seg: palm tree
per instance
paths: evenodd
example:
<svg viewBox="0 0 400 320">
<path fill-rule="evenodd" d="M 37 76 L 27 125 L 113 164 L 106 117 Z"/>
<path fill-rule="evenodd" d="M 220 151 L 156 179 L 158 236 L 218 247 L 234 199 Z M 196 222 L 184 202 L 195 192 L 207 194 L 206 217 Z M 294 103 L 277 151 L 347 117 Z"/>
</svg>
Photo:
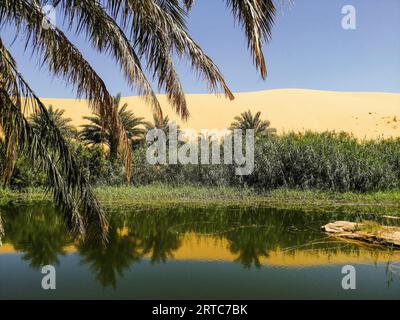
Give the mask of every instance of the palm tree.
<svg viewBox="0 0 400 320">
<path fill-rule="evenodd" d="M 161 108 L 151 85 L 144 72 L 143 62 L 174 108 L 183 118 L 187 118 L 189 114 L 184 93 L 173 59 L 175 55 L 188 59 L 193 68 L 207 83 L 213 92 L 224 92 L 229 99 L 234 98 L 218 68 L 190 36 L 186 24 L 187 13 L 194 0 L 184 0 L 185 9 L 179 0 L 46 0 L 2 0 L 0 4 L 0 29 L 9 24 L 15 26 L 15 37 L 24 39 L 27 47 L 41 59 L 40 63 L 48 66 L 52 75 L 61 77 L 76 88 L 77 96 L 87 98 L 90 108 L 102 119 L 102 123 L 115 122 L 120 133 L 120 151 L 126 160 L 128 180 L 130 176 L 130 162 L 131 150 L 129 140 L 113 107 L 113 100 L 104 82 L 76 47 L 58 26 L 51 25 L 40 7 L 45 3 L 51 5 L 64 14 L 66 28 L 75 30 L 78 36 L 84 36 L 98 52 L 109 54 L 114 58 L 126 77 L 128 83 L 153 106 L 156 112 L 161 113 Z M 19 71 L 16 62 L 0 37 L 0 123 L 6 139 L 7 163 L 11 165 L 19 152 L 24 152 L 46 171 L 56 204 L 70 221 L 82 233 L 92 226 L 98 226 L 104 235 L 107 228 L 107 220 L 77 162 L 61 133 L 50 118 L 46 109 Z M 275 10 L 273 0 L 224 0 L 233 13 L 236 20 L 243 26 L 255 64 L 264 79 L 267 73 L 262 47 L 271 34 Z M 42 112 L 46 121 L 46 138 L 36 134 L 23 111 L 28 109 L 34 114 Z M 14 166 L 8 165 L 5 169 L 5 176 L 9 175 Z"/>
<path fill-rule="evenodd" d="M 114 163 L 118 156 L 119 138 L 119 134 L 118 123 L 115 121 L 109 122 L 104 125 L 100 116 L 96 115 L 92 117 L 84 117 L 84 119 L 89 121 L 89 124 L 83 125 L 79 137 L 82 141 L 88 145 L 105 145 L 109 148 L 110 162 Z M 128 104 L 126 103 L 120 108 L 121 96 L 119 93 L 113 100 L 113 106 L 114 110 L 118 115 L 125 133 L 132 145 L 136 143 L 144 136 L 144 129 L 139 126 L 144 125 L 143 119 L 135 116 L 132 111 L 127 110 Z"/>
<path fill-rule="evenodd" d="M 167 145 L 169 145 L 169 138 L 170 128 L 172 125 L 176 126 L 177 135 L 177 139 L 178 138 L 181 131 L 179 125 L 178 125 L 174 122 L 171 121 L 168 116 L 164 116 L 159 114 L 153 114 L 153 122 L 146 122 L 144 123 L 145 129 L 145 133 L 143 136 L 142 142 L 145 142 L 146 138 L 146 135 L 150 130 L 157 129 L 164 131 L 166 138 Z"/>
<path fill-rule="evenodd" d="M 241 115 L 234 118 L 236 120 L 230 125 L 230 130 L 240 129 L 244 131 L 249 129 L 253 129 L 256 137 L 276 135 L 276 129 L 270 127 L 271 124 L 270 121 L 261 119 L 261 112 L 257 112 L 254 116 L 250 110 L 247 111 L 242 113 Z"/>
<path fill-rule="evenodd" d="M 47 117 L 49 117 L 65 139 L 71 139 L 76 138 L 77 134 L 76 128 L 72 124 L 71 126 L 72 119 L 64 117 L 65 110 L 56 109 L 55 110 L 51 104 L 47 110 L 47 115 L 42 112 L 37 113 L 32 116 L 30 120 L 30 123 L 34 131 L 39 135 L 45 135 L 45 130 L 47 129 L 46 125 L 47 121 Z"/>
<path fill-rule="evenodd" d="M 153 122 L 146 122 L 145 125 L 146 132 L 147 132 L 154 129 L 160 129 L 166 132 L 168 132 L 169 125 L 173 123 L 170 121 L 168 116 L 165 116 L 157 114 L 153 114 Z"/>
</svg>

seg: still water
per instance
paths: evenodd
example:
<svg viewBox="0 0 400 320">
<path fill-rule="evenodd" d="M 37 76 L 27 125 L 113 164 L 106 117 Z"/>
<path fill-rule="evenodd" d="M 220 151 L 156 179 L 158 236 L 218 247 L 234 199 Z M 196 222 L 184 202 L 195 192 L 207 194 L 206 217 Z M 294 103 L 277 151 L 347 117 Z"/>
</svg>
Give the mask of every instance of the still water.
<svg viewBox="0 0 400 320">
<path fill-rule="evenodd" d="M 0 250 L 0 299 L 28 298 L 39 299 L 115 299 L 282 299 L 400 299 L 400 251 L 393 251 L 377 247 L 370 247 L 330 237 L 319 230 L 322 225 L 335 220 L 380 220 L 376 216 L 296 212 L 261 208 L 192 208 L 183 206 L 155 209 L 122 208 L 111 210 L 111 230 L 109 244 L 104 247 L 80 241 L 70 234 L 62 219 L 50 205 L 44 203 L 40 205 L 12 205 L 0 208 L 5 231 Z M 56 291 L 46 291 L 41 288 L 41 268 L 46 265 L 53 265 L 56 269 Z M 356 290 L 343 290 L 341 283 L 344 276 L 341 272 L 343 266 L 349 264 L 356 268 Z"/>
</svg>

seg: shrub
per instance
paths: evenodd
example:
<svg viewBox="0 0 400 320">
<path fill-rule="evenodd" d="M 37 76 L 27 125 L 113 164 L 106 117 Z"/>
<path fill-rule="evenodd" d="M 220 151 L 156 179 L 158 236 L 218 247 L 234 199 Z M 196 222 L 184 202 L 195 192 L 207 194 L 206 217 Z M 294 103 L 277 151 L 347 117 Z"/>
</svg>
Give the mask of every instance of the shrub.
<svg viewBox="0 0 400 320">
<path fill-rule="evenodd" d="M 319 189 L 343 192 L 347 191 L 364 192 L 400 188 L 400 139 L 393 139 L 373 141 L 359 141 L 350 135 L 343 133 L 335 133 L 331 132 L 319 133 L 307 132 L 303 134 L 292 133 L 281 136 L 269 136 L 257 139 L 255 143 L 255 167 L 252 175 L 240 177 L 235 175 L 235 165 L 150 165 L 146 158 L 146 146 L 141 146 L 134 150 L 132 158 L 133 174 L 132 184 L 137 185 L 146 185 L 156 183 L 168 184 L 172 186 L 187 184 L 209 186 L 247 186 L 257 190 L 261 190 L 281 188 L 304 189 Z M 85 169 L 85 173 L 92 184 L 99 186 L 104 185 L 117 185 L 126 184 L 124 166 L 121 161 L 111 165 L 106 154 L 100 147 L 93 147 L 89 148 L 76 142 L 71 142 L 80 162 Z M 44 175 L 32 170 L 32 165 L 24 157 L 17 160 L 16 169 L 12 178 L 12 188 L 20 188 L 45 185 Z M 0 170 L 4 165 L 4 147 L 0 142 Z"/>
</svg>

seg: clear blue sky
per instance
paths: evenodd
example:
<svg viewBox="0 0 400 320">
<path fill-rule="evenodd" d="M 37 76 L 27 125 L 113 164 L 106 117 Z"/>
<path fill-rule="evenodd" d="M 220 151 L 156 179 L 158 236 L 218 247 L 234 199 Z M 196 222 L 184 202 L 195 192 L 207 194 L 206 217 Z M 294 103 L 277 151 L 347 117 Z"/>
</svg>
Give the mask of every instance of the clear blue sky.
<svg viewBox="0 0 400 320">
<path fill-rule="evenodd" d="M 251 91 L 280 88 L 300 88 L 345 91 L 365 91 L 400 92 L 400 0 L 295 0 L 293 5 L 286 5 L 277 18 L 272 41 L 265 46 L 265 53 L 268 64 L 269 75 L 266 81 L 262 80 L 253 65 L 242 30 L 234 24 L 232 17 L 223 0 L 198 0 L 189 17 L 189 26 L 192 36 L 214 60 L 222 71 L 231 89 L 236 92 Z M 45 67 L 40 69 L 36 59 L 31 57 L 30 52 L 23 53 L 23 44 L 17 40 L 11 48 L 22 72 L 40 97 L 74 97 L 74 91 L 60 79 L 50 77 Z M 114 94 L 121 91 L 123 95 L 132 95 L 136 94 L 125 83 L 122 75 L 111 57 L 96 54 L 85 42 L 84 37 L 77 38 L 69 32 L 67 32 L 75 44 L 80 48 L 87 59 L 104 79 L 109 89 Z M 181 62 L 178 67 L 186 93 L 200 93 L 207 92 L 206 86 L 197 79 L 186 62 Z M 357 8 L 357 30 L 344 31 L 341 26 L 342 13 L 341 8 L 348 3 Z M 3 30 L 1 36 L 8 45 L 13 41 L 14 31 L 11 27 Z"/>
</svg>

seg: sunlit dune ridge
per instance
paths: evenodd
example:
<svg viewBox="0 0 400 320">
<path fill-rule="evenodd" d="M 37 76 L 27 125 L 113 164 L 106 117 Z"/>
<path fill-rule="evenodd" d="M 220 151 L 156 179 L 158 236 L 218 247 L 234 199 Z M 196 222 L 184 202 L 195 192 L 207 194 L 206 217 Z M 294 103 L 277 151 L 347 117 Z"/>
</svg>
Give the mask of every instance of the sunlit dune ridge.
<svg viewBox="0 0 400 320">
<path fill-rule="evenodd" d="M 363 93 L 323 91 L 296 89 L 282 89 L 245 93 L 235 93 L 235 101 L 230 101 L 222 96 L 210 94 L 188 94 L 187 99 L 191 117 L 187 122 L 182 122 L 172 109 L 167 101 L 166 96 L 160 94 L 159 98 L 164 114 L 174 120 L 183 128 L 193 129 L 199 132 L 203 129 L 215 129 L 222 130 L 228 127 L 235 116 L 249 109 L 253 112 L 261 111 L 263 118 L 270 120 L 273 126 L 280 133 L 292 131 L 301 132 L 308 130 L 320 132 L 325 131 L 342 131 L 354 134 L 359 139 L 369 139 L 395 137 L 400 137 L 400 94 L 394 93 Z M 66 116 L 73 118 L 73 122 L 77 127 L 85 122 L 81 117 L 90 115 L 90 111 L 85 100 L 64 99 L 43 99 L 46 105 L 52 105 L 57 108 L 66 109 Z M 141 97 L 122 97 L 122 103 L 128 103 L 130 108 L 137 116 L 144 117 L 149 120 L 152 118 L 151 107 L 145 103 Z"/>
</svg>

